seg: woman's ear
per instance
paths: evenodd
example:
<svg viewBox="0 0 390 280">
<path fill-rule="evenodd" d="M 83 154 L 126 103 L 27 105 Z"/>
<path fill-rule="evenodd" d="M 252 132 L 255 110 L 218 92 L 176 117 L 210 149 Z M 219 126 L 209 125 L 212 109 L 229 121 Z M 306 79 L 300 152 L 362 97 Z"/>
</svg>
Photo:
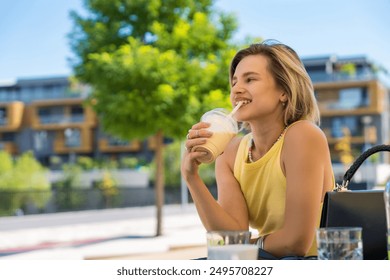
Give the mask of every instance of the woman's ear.
<svg viewBox="0 0 390 280">
<path fill-rule="evenodd" d="M 288 97 L 286 93 L 282 92 L 282 94 L 280 96 L 280 102 L 282 103 L 286 103 L 288 101 Z"/>
</svg>

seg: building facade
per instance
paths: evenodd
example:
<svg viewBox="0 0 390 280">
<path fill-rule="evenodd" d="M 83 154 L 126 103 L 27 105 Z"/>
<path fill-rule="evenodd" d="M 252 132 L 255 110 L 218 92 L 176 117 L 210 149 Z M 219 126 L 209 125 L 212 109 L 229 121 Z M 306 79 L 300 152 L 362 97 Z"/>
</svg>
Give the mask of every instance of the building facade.
<svg viewBox="0 0 390 280">
<path fill-rule="evenodd" d="M 370 147 L 381 144 L 390 144 L 389 89 L 379 80 L 374 64 L 364 56 L 346 57 L 328 56 L 324 57 L 304 58 L 303 62 L 313 82 L 316 96 L 321 114 L 321 126 L 327 137 L 334 166 L 341 164 L 349 167 L 352 161 Z M 388 153 L 381 153 L 367 160 L 378 167 L 382 164 L 390 164 L 390 158 Z M 368 166 L 364 166 L 367 170 L 364 180 L 377 181 L 378 178 L 367 178 L 368 173 L 372 175 L 381 171 L 375 170 L 368 171 Z M 384 179 L 390 175 L 390 171 L 384 174 Z"/>
<path fill-rule="evenodd" d="M 89 96 L 90 87 L 70 82 L 69 77 L 54 77 L 39 79 L 23 79 L 0 84 L 0 148 L 14 155 L 18 155 L 27 151 L 32 151 L 37 159 L 44 165 L 53 169 L 62 164 L 74 161 L 77 156 L 86 156 L 96 159 L 114 159 L 118 160 L 123 157 L 134 156 L 145 156 L 151 158 L 150 153 L 153 149 L 153 138 L 143 141 L 124 141 L 116 138 L 104 132 L 100 126 L 97 116 L 91 108 L 85 105 L 85 99 Z"/>
</svg>

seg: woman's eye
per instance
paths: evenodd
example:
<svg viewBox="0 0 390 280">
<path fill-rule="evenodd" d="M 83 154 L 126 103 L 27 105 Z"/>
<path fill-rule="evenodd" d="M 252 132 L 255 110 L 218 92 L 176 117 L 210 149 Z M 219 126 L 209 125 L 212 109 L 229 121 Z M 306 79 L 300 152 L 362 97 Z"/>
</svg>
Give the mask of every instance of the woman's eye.
<svg viewBox="0 0 390 280">
<path fill-rule="evenodd" d="M 247 82 L 250 82 L 254 80 L 254 78 L 247 78 Z"/>
</svg>

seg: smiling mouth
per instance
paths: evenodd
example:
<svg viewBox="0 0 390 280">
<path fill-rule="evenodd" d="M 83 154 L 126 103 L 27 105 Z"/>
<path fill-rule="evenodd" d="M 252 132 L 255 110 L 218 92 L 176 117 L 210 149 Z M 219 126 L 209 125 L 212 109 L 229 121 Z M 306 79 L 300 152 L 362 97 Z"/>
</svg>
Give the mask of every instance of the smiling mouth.
<svg viewBox="0 0 390 280">
<path fill-rule="evenodd" d="M 251 100 L 240 100 L 235 102 L 235 106 L 237 106 L 239 102 L 242 102 L 243 106 L 244 105 L 248 104 L 252 102 Z"/>
</svg>

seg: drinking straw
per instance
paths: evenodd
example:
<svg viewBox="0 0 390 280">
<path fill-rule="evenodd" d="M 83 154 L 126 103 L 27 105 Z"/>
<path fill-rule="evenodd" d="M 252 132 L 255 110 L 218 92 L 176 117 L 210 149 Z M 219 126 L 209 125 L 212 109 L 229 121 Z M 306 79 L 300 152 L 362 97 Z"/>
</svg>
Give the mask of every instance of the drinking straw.
<svg viewBox="0 0 390 280">
<path fill-rule="evenodd" d="M 243 101 L 239 101 L 238 103 L 234 108 L 229 114 L 229 115 L 227 116 L 232 117 L 243 104 L 244 103 Z"/>
</svg>

